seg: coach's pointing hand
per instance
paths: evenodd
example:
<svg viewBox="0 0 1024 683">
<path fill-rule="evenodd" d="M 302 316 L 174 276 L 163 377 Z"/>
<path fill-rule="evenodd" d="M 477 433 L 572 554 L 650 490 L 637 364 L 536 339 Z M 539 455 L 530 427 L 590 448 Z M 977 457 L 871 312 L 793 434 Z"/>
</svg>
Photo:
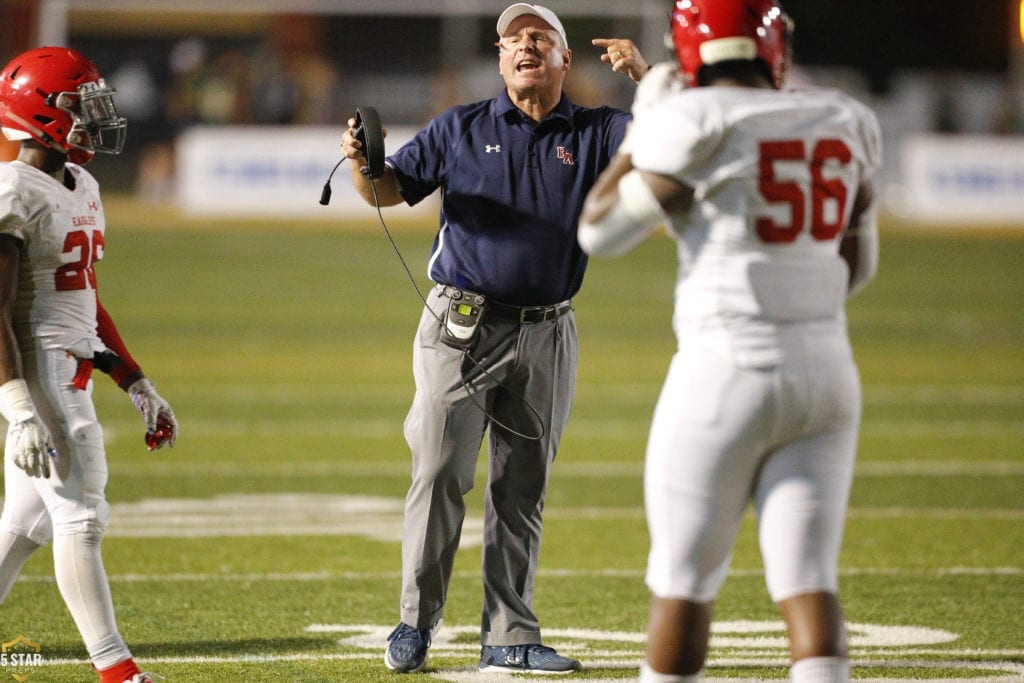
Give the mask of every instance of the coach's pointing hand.
<svg viewBox="0 0 1024 683">
<path fill-rule="evenodd" d="M 605 48 L 606 52 L 601 55 L 601 60 L 611 65 L 613 71 L 625 74 L 638 83 L 650 69 L 651 65 L 647 63 L 635 43 L 629 39 L 607 38 L 596 38 L 591 41 L 594 46 Z"/>
</svg>

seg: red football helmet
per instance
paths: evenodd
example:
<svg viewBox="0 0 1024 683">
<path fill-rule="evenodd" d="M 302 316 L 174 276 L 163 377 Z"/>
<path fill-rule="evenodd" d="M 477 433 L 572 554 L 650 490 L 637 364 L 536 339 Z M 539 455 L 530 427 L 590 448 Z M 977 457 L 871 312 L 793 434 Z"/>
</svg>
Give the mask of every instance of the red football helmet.
<svg viewBox="0 0 1024 683">
<path fill-rule="evenodd" d="M 116 89 L 107 85 L 92 61 L 72 49 L 61 47 L 43 47 L 26 51 L 12 60 L 0 73 L 0 126 L 8 140 L 33 139 L 46 146 L 64 152 L 73 163 L 83 164 L 89 162 L 97 152 L 115 154 L 122 152 L 125 139 L 127 120 L 117 115 L 112 96 Z"/>
<path fill-rule="evenodd" d="M 689 86 L 699 85 L 698 73 L 702 66 L 733 60 L 761 60 L 768 68 L 775 88 L 781 88 L 785 79 L 792 22 L 776 0 L 677 0 L 672 13 L 671 36 L 679 62 Z"/>
</svg>

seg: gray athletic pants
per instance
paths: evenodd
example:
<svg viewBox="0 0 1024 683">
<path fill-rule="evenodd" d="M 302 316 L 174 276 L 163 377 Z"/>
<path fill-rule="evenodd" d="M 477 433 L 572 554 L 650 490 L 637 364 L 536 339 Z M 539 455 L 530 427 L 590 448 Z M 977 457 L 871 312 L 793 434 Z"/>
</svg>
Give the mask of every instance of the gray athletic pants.
<svg viewBox="0 0 1024 683">
<path fill-rule="evenodd" d="M 522 323 L 485 315 L 470 355 L 486 367 L 486 373 L 460 351 L 440 341 L 441 326 L 436 316 L 424 309 L 414 346 L 413 363 L 416 393 L 403 430 L 412 454 L 412 483 L 406 498 L 404 522 L 401 621 L 423 630 L 440 622 L 465 513 L 464 495 L 472 489 L 478 456 L 485 431 L 489 428 L 488 486 L 484 503 L 482 644 L 487 645 L 541 644 L 539 621 L 532 609 L 534 581 L 539 559 L 543 508 L 549 471 L 572 406 L 577 367 L 578 345 L 574 315 L 570 310 L 556 319 L 535 323 Z M 435 286 L 428 296 L 428 305 L 442 319 L 449 299 Z"/>
</svg>

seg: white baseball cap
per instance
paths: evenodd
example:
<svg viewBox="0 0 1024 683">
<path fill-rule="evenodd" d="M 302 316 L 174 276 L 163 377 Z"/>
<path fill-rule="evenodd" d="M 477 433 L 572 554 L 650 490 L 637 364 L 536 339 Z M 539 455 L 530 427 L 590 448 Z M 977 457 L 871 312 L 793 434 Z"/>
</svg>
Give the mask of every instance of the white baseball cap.
<svg viewBox="0 0 1024 683">
<path fill-rule="evenodd" d="M 564 47 L 568 50 L 568 43 L 564 27 L 554 12 L 544 6 L 526 3 L 515 3 L 506 8 L 499 17 L 497 23 L 497 32 L 499 37 L 503 37 L 510 24 L 517 18 L 524 15 L 531 15 L 539 17 L 548 23 L 561 36 Z"/>
</svg>

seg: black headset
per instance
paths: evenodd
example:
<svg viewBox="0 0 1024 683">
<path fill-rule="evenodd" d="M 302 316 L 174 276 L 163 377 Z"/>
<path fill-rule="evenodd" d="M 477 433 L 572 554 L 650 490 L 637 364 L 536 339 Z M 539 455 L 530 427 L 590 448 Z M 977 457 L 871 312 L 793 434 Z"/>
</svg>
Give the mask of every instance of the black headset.
<svg viewBox="0 0 1024 683">
<path fill-rule="evenodd" d="M 383 177 L 385 170 L 385 157 L 384 136 L 379 115 L 376 109 L 372 107 L 364 107 L 356 110 L 354 136 L 361 144 L 368 163 L 360 169 L 362 174 L 368 176 L 371 180 Z M 331 197 L 330 183 L 336 170 L 347 157 L 343 157 L 334 167 L 324 185 L 319 203 L 325 206 L 329 204 Z"/>
</svg>

